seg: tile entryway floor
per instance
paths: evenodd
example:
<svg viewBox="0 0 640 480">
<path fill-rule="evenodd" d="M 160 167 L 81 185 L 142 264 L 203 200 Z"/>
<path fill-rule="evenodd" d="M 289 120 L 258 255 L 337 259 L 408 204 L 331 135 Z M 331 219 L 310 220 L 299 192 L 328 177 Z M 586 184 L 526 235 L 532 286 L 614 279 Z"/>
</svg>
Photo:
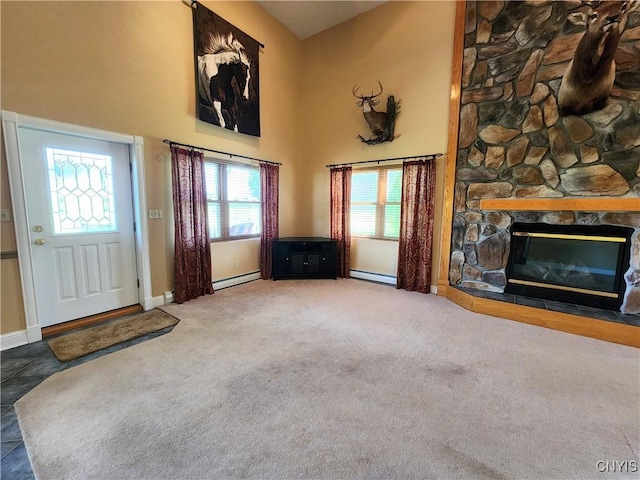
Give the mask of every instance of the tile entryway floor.
<svg viewBox="0 0 640 480">
<path fill-rule="evenodd" d="M 57 372 L 83 363 L 130 346 L 170 332 L 175 327 L 170 327 L 152 333 L 67 362 L 59 362 L 48 346 L 47 342 L 52 336 L 45 340 L 8 350 L 0 353 L 1 391 L 1 430 L 0 434 L 1 444 L 1 476 L 3 480 L 18 480 L 35 478 L 26 452 L 14 407 L 16 401 L 48 377 Z"/>
</svg>

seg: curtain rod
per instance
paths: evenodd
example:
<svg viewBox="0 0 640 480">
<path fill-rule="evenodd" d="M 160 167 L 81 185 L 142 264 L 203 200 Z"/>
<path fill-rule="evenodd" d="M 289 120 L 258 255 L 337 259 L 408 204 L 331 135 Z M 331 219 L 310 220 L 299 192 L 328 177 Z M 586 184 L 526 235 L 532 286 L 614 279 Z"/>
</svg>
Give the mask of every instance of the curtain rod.
<svg viewBox="0 0 640 480">
<path fill-rule="evenodd" d="M 349 166 L 358 164 L 373 163 L 378 163 L 399 160 L 407 160 L 425 157 L 430 158 L 437 158 L 442 156 L 441 152 L 436 154 L 420 155 L 405 157 L 399 157 L 384 159 L 374 160 L 370 160 L 354 162 L 349 162 L 337 164 L 329 164 L 324 167 L 331 168 L 343 166 Z"/>
<path fill-rule="evenodd" d="M 198 0 L 182 0 L 182 3 L 188 6 L 193 9 L 193 8 L 197 8 L 198 2 Z M 265 47 L 265 45 L 260 42 L 256 41 L 260 47 L 264 49 Z"/>
<path fill-rule="evenodd" d="M 252 157 L 225 152 L 192 145 L 186 144 L 181 143 L 166 139 L 164 139 L 163 143 L 171 145 L 176 145 L 192 149 L 202 150 L 224 155 L 228 155 L 232 158 L 235 157 L 242 158 L 272 165 L 282 165 L 281 163 L 275 162 L 259 159 Z"/>
</svg>

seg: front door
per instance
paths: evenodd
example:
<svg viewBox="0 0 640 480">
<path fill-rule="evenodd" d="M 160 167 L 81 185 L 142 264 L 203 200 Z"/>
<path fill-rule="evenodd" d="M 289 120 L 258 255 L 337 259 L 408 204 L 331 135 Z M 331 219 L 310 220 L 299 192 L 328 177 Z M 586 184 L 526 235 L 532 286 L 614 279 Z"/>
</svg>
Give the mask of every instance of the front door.
<svg viewBox="0 0 640 480">
<path fill-rule="evenodd" d="M 128 145 L 19 127 L 19 145 L 21 154 L 27 218 L 37 309 L 40 326 L 44 327 L 138 303 L 138 296 L 132 195 Z"/>
</svg>

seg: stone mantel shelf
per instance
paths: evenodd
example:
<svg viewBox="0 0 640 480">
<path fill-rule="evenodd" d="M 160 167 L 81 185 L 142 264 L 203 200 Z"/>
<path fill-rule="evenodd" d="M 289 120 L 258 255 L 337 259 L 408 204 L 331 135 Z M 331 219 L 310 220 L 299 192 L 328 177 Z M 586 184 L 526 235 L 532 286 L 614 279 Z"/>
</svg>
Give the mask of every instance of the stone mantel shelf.
<svg viewBox="0 0 640 480">
<path fill-rule="evenodd" d="M 626 198 L 598 197 L 600 198 L 507 198 L 485 199 L 480 200 L 480 210 L 521 211 L 575 211 L 640 212 L 640 197 Z"/>
</svg>

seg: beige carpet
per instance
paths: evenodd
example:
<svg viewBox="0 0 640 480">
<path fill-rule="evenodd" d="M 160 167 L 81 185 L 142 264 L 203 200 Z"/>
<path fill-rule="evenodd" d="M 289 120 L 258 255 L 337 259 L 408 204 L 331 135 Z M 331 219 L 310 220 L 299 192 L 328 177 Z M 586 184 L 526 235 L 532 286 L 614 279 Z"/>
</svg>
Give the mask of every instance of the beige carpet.
<svg viewBox="0 0 640 480">
<path fill-rule="evenodd" d="M 52 339 L 47 343 L 59 361 L 68 361 L 106 348 L 177 324 L 179 320 L 161 310 L 155 309 L 149 311 L 133 315 L 106 323 L 87 328 Z"/>
<path fill-rule="evenodd" d="M 640 355 L 637 349 L 471 313 L 438 296 L 412 293 L 358 280 L 305 280 L 301 281 L 258 281 L 223 290 L 212 296 L 164 308 L 181 321 L 171 333 L 53 375 L 16 403 L 16 410 L 37 479 L 89 479 L 352 478 L 579 479 L 637 478 L 637 473 L 600 473 L 598 461 L 639 461 Z"/>
</svg>

